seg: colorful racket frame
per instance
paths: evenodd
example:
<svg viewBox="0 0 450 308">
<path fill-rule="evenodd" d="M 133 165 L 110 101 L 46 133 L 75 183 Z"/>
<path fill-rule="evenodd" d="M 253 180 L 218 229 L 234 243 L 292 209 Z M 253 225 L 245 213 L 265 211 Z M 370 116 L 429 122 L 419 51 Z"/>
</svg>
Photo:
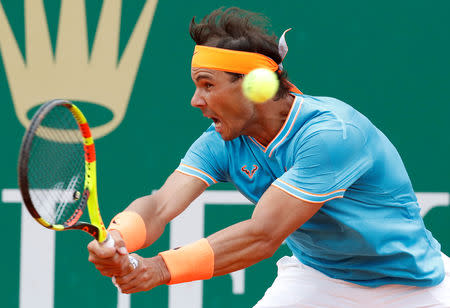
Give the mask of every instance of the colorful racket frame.
<svg viewBox="0 0 450 308">
<path fill-rule="evenodd" d="M 94 143 L 88 123 L 85 117 L 78 107 L 69 101 L 65 100 L 52 100 L 42 105 L 33 117 L 30 125 L 24 136 L 19 156 L 19 185 L 25 206 L 26 206 L 33 218 L 46 228 L 58 231 L 73 229 L 78 229 L 87 232 L 100 242 L 104 242 L 107 238 L 108 234 L 101 217 L 98 203 L 97 188 L 96 165 L 96 155 Z M 68 109 L 72 114 L 77 123 L 83 139 L 85 159 L 85 178 L 84 187 L 80 202 L 78 207 L 70 218 L 62 224 L 52 224 L 42 218 L 36 209 L 32 201 L 29 188 L 28 173 L 28 163 L 33 139 L 37 137 L 37 130 L 45 117 L 51 110 L 58 106 L 62 106 Z M 81 222 L 79 220 L 86 208 L 87 206 L 91 223 Z"/>
</svg>

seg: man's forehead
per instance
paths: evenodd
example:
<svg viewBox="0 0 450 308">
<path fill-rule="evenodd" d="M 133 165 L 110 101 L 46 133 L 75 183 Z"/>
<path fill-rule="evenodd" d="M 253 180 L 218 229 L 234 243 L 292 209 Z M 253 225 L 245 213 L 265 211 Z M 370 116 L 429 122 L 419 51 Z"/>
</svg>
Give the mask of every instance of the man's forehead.
<svg viewBox="0 0 450 308">
<path fill-rule="evenodd" d="M 202 72 L 214 74 L 214 73 L 219 71 L 215 70 L 206 68 L 196 67 L 191 67 L 191 73 L 193 74 L 197 74 Z"/>
<path fill-rule="evenodd" d="M 217 78 L 224 76 L 225 72 L 217 70 L 205 68 L 192 67 L 191 70 L 191 75 L 193 79 L 206 78 L 212 79 Z"/>
</svg>

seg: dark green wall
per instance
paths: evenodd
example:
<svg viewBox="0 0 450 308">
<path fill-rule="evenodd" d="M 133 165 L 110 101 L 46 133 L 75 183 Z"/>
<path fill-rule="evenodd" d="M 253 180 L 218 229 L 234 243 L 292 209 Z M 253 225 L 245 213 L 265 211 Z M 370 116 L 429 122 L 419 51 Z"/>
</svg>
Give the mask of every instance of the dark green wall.
<svg viewBox="0 0 450 308">
<path fill-rule="evenodd" d="M 446 92 L 450 85 L 450 2 L 445 0 L 427 1 L 414 0 L 410 1 L 302 1 L 181 1 L 159 0 L 124 119 L 117 129 L 96 141 L 99 179 L 99 197 L 105 222 L 135 198 L 158 188 L 175 168 L 189 146 L 210 123 L 189 105 L 194 89 L 190 76 L 190 59 L 194 45 L 188 34 L 188 23 L 194 15 L 200 17 L 221 6 L 239 5 L 245 9 L 261 12 L 270 16 L 274 33 L 279 35 L 288 27 L 294 28 L 287 35 L 289 51 L 284 64 L 291 79 L 305 94 L 336 97 L 347 102 L 370 118 L 391 140 L 399 150 L 417 192 L 449 192 L 450 174 L 449 103 Z M 86 244 L 91 240 L 87 235 L 77 232 L 65 232 L 56 236 L 55 307 L 113 307 L 116 302 L 115 290 L 107 278 L 101 277 L 87 260 Z M 246 292 L 242 295 L 232 295 L 229 276 L 217 278 L 204 283 L 204 307 L 251 307 L 270 284 L 276 272 L 275 260 L 288 251 L 284 245 L 275 256 L 247 270 L 246 275 Z M 4 66 L 4 54 L 0 43 L 0 129 L 1 133 L 0 190 L 17 188 L 16 161 L 24 128 L 17 119 Z M 19 293 L 21 209 L 19 204 L 2 202 L 0 208 L 4 229 L 2 263 L 4 267 L 0 294 L 5 307 L 18 307 Z M 205 230 L 208 234 L 251 215 L 251 206 L 206 207 Z M 23 55 L 25 50 L 24 2 L 14 0 L 1 0 L 2 5 Z M 450 208 L 436 207 L 425 218 L 426 225 L 442 243 L 444 252 L 450 253 L 450 239 L 447 225 L 450 215 Z M 119 49 L 121 55 L 146 1 L 123 1 Z M 152 291 L 131 296 L 131 307 L 167 307 L 168 287 L 160 287 Z M 51 40 L 55 49 L 61 1 L 45 0 L 45 6 Z M 88 41 L 92 47 L 102 2 L 86 1 Z M 170 246 L 168 230 L 156 244 L 141 253 L 145 256 L 150 256 Z M 109 114 L 95 112 L 94 108 L 85 105 L 85 113 L 90 121 L 100 121 Z M 221 184 L 210 189 L 232 189 L 231 185 Z M 46 80 L 36 79 L 38 85 Z"/>
</svg>

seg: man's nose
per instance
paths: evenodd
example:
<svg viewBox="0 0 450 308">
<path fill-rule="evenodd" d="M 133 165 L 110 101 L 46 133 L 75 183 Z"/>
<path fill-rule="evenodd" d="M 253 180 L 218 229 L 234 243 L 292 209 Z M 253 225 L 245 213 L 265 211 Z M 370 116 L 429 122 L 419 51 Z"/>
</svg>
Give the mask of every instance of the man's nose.
<svg viewBox="0 0 450 308">
<path fill-rule="evenodd" d="M 204 99 L 200 94 L 198 88 L 194 93 L 194 94 L 191 99 L 191 106 L 199 108 L 204 106 L 206 105 L 206 101 Z"/>
</svg>

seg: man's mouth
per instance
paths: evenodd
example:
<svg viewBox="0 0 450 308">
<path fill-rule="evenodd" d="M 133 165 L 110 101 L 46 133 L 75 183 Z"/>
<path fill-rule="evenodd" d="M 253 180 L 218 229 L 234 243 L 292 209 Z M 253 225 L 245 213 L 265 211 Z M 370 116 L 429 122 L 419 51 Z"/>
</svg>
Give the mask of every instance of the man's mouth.
<svg viewBox="0 0 450 308">
<path fill-rule="evenodd" d="M 212 120 L 215 124 L 219 123 L 220 121 L 217 117 L 204 114 L 202 115 L 207 118 Z"/>
<path fill-rule="evenodd" d="M 204 117 L 205 117 L 212 120 L 215 125 L 215 130 L 220 133 L 222 130 L 222 122 L 218 117 L 204 114 L 203 113 Z"/>
<path fill-rule="evenodd" d="M 222 130 L 222 123 L 219 118 L 218 118 L 214 116 L 209 116 L 208 118 L 212 120 L 214 122 L 215 126 L 215 130 L 220 133 Z"/>
</svg>

